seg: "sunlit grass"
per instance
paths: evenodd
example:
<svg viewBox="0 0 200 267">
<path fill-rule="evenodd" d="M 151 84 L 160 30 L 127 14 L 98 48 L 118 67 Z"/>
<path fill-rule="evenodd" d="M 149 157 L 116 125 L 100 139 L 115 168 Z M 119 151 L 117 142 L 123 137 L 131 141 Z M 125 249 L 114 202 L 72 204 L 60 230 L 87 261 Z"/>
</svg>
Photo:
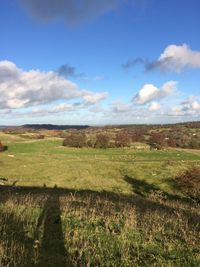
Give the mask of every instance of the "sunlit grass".
<svg viewBox="0 0 200 267">
<path fill-rule="evenodd" d="M 182 171 L 193 165 L 200 165 L 200 155 L 191 151 L 170 149 L 159 151 L 143 151 L 132 149 L 110 149 L 72 148 L 62 147 L 62 139 L 23 141 L 12 141 L 8 138 L 3 141 L 8 145 L 8 151 L 0 153 L 0 177 L 9 179 L 3 183 L 8 187 L 0 186 L 0 266 L 14 266 L 18 267 L 29 266 L 115 266 L 119 267 L 146 266 L 199 266 L 200 210 L 198 204 L 187 201 L 173 185 L 174 178 Z"/>
</svg>

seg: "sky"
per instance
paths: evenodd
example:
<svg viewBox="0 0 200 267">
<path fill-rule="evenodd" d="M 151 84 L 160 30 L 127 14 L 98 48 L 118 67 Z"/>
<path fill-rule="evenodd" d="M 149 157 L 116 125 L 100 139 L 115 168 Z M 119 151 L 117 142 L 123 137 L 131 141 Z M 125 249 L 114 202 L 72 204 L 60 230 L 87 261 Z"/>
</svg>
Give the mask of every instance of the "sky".
<svg viewBox="0 0 200 267">
<path fill-rule="evenodd" d="M 1 0 L 0 6 L 0 125 L 20 125 L 28 123 L 75 124 L 103 125 L 108 124 L 170 123 L 200 120 L 200 0 L 194 0 L 42 0 Z"/>
</svg>

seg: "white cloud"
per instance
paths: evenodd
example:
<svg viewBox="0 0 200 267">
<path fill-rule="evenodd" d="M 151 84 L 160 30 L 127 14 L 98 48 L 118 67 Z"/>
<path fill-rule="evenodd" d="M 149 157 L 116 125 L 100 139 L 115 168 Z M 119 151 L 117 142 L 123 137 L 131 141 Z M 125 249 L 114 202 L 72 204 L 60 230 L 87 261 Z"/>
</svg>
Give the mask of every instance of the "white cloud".
<svg viewBox="0 0 200 267">
<path fill-rule="evenodd" d="M 125 113 L 132 112 L 133 110 L 133 106 L 131 104 L 127 103 L 123 103 L 122 101 L 118 100 L 116 101 L 114 101 L 111 105 L 111 113 Z"/>
<path fill-rule="evenodd" d="M 161 105 L 157 102 L 152 102 L 149 107 L 148 110 L 151 111 L 157 111 L 161 109 Z"/>
<path fill-rule="evenodd" d="M 55 103 L 57 101 L 65 102 L 59 106 L 51 109 L 56 111 L 64 109 L 67 110 L 71 104 L 66 104 L 66 101 L 75 100 L 82 103 L 80 107 L 84 106 L 84 107 L 95 104 L 100 101 L 106 98 L 108 94 L 105 92 L 94 92 L 85 90 L 81 90 L 76 84 L 62 77 L 56 72 L 53 71 L 43 72 L 39 70 L 35 70 L 25 71 L 17 67 L 13 62 L 7 61 L 0 61 L 0 109 L 19 109 Z M 73 105 L 76 106 L 75 102 Z"/>
<path fill-rule="evenodd" d="M 193 96 L 189 96 L 186 100 L 180 103 L 180 105 L 171 108 L 169 115 L 176 116 L 200 116 L 200 101 Z"/>
<path fill-rule="evenodd" d="M 176 88 L 177 82 L 173 81 L 169 81 L 164 84 L 163 85 L 160 89 L 155 86 L 152 84 L 145 84 L 136 95 L 133 99 L 134 102 L 139 105 L 143 105 L 149 102 L 162 99 L 171 95 L 175 92 Z"/>
<path fill-rule="evenodd" d="M 107 92 L 100 93 L 96 92 L 97 93 L 91 92 L 86 91 L 84 92 L 83 93 L 83 99 L 84 99 L 86 103 L 91 104 L 95 104 L 102 100 L 105 100 L 103 99 L 107 98 L 108 94 Z"/>
<path fill-rule="evenodd" d="M 157 60 L 148 64 L 147 63 L 146 69 L 148 70 L 155 69 L 159 69 L 162 71 L 172 71 L 179 72 L 185 69 L 190 68 L 200 68 L 200 51 L 195 51 L 190 48 L 187 44 L 182 44 L 184 45 L 171 45 L 167 46 L 163 53 L 160 56 Z"/>
</svg>

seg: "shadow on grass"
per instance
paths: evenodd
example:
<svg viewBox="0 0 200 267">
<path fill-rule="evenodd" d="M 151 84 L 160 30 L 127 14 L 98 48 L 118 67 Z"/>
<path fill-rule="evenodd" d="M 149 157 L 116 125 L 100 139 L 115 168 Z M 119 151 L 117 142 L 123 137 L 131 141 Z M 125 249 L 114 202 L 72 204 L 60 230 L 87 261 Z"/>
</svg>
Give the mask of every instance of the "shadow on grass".
<svg viewBox="0 0 200 267">
<path fill-rule="evenodd" d="M 1 210 L 0 215 L 0 239 L 1 241 L 4 245 L 4 254 L 2 258 L 0 258 L 0 266 L 4 267 L 5 266 L 18 266 L 27 267 L 32 266 L 32 262 L 31 261 L 33 257 L 33 253 L 32 249 L 33 239 L 27 236 L 27 231 L 25 226 L 26 222 L 22 220 L 21 220 L 12 212 L 2 212 Z M 18 255 L 21 251 L 22 249 L 23 251 L 23 259 L 21 259 Z"/>
<path fill-rule="evenodd" d="M 159 190 L 156 186 L 148 184 L 144 181 L 140 181 L 127 176 L 123 179 L 128 183 L 132 185 L 133 191 L 137 195 L 122 195 L 110 192 L 97 192 L 90 190 L 78 190 L 59 188 L 36 187 L 0 186 L 1 204 L 11 197 L 17 198 L 17 205 L 23 204 L 23 199 L 28 195 L 34 199 L 33 205 L 40 206 L 42 210 L 32 239 L 28 238 L 25 231 L 24 222 L 17 220 L 12 213 L 9 221 L 6 222 L 8 229 L 6 232 L 5 240 L 7 239 L 9 245 L 13 239 L 20 239 L 26 250 L 26 254 L 30 257 L 25 257 L 24 261 L 25 261 L 24 265 L 14 265 L 17 266 L 35 266 L 40 267 L 44 266 L 51 267 L 77 266 L 71 263 L 69 252 L 66 250 L 62 228 L 61 211 L 59 197 L 70 197 L 66 200 L 69 201 L 68 206 L 72 209 L 80 208 L 89 209 L 103 210 L 105 203 L 111 203 L 117 212 L 125 207 L 127 209 L 132 206 L 136 206 L 136 216 L 142 225 L 141 215 L 151 212 L 159 212 L 168 216 L 175 214 L 179 208 L 176 206 L 170 206 L 163 202 L 155 201 L 145 197 L 148 194 L 153 190 Z M 189 223 L 196 225 L 200 218 L 198 214 L 191 213 L 180 208 L 180 212 L 185 216 Z M 39 240 L 37 260 L 34 263 L 30 264 L 30 259 L 34 253 L 33 250 L 34 242 Z M 9 234 L 12 230 L 9 225 L 16 225 L 15 236 Z M 104 208 L 109 215 L 110 210 L 109 205 L 107 209 Z M 17 255 L 12 255 L 13 259 L 17 257 Z M 7 257 L 10 257 L 8 248 Z M 41 202 L 41 196 L 43 196 L 43 202 Z M 6 264 L 2 266 L 10 266 Z"/>
<path fill-rule="evenodd" d="M 9 266 L 29 267 L 34 266 L 41 267 L 45 266 L 50 267 L 61 267 L 70 266 L 64 243 L 64 237 L 62 229 L 61 214 L 59 198 L 59 189 L 46 190 L 45 188 L 21 187 L 0 186 L 0 204 L 4 205 L 7 200 L 18 198 L 15 201 L 16 206 L 22 204 L 25 197 L 31 194 L 35 194 L 35 198 L 37 205 L 37 195 L 45 194 L 46 200 L 38 220 L 37 226 L 34 233 L 34 238 L 28 237 L 27 229 L 25 229 L 26 222 L 21 218 L 12 212 L 10 214 L 9 210 L 0 213 L 0 222 L 2 226 L 0 229 L 0 239 L 3 243 L 5 248 L 3 260 L 0 258 L 0 267 Z M 16 256 L 22 248 L 24 257 L 22 261 Z M 17 243 L 17 247 L 13 248 L 13 243 Z M 42 238 L 39 237 L 42 231 Z"/>
<path fill-rule="evenodd" d="M 173 195 L 163 191 L 158 187 L 152 184 L 150 184 L 143 180 L 139 180 L 134 178 L 127 175 L 125 175 L 124 180 L 132 186 L 132 192 L 140 197 L 140 203 L 138 203 L 138 199 L 139 198 L 135 197 L 137 203 L 136 208 L 138 214 L 144 213 L 148 211 L 160 211 L 160 212 L 168 214 L 170 217 L 170 213 L 172 215 L 177 212 L 181 212 L 185 217 L 188 221 L 189 223 L 200 226 L 197 222 L 200 221 L 200 215 L 196 213 L 192 212 L 191 212 L 187 209 L 181 209 L 182 204 L 183 205 L 187 205 L 187 207 L 191 207 L 191 205 L 194 205 L 194 202 L 189 199 L 185 197 L 181 197 L 177 195 Z M 153 196 L 154 194 L 154 199 L 148 197 L 152 194 Z M 172 184 L 175 189 L 175 186 L 172 181 L 171 186 Z M 171 205 L 169 204 L 174 203 Z M 179 206 L 179 208 L 176 207 Z"/>
<path fill-rule="evenodd" d="M 145 181 L 143 180 L 139 180 L 134 178 L 127 175 L 125 175 L 124 178 L 125 181 L 132 186 L 132 190 L 134 193 L 143 197 L 145 197 L 153 191 L 160 191 L 160 189 L 154 185 L 153 184 L 149 184 Z"/>
<path fill-rule="evenodd" d="M 39 238 L 39 231 L 42 226 L 43 228 L 43 234 L 40 248 L 39 253 L 38 262 L 36 266 L 50 266 L 54 267 L 54 266 L 58 267 L 67 266 L 67 254 L 64 243 L 64 238 L 62 229 L 61 214 L 59 198 L 59 194 L 56 192 L 52 192 L 52 194 L 48 195 L 47 199 L 42 212 L 38 220 L 35 236 L 36 242 Z"/>
<path fill-rule="evenodd" d="M 153 184 L 150 184 L 143 180 L 136 179 L 130 176 L 126 175 L 125 174 L 124 179 L 125 181 L 132 186 L 132 192 L 142 197 L 147 197 L 152 193 L 156 193 L 161 195 L 169 200 L 181 201 L 180 202 L 191 204 L 189 203 L 191 203 L 190 199 L 187 198 L 182 196 L 183 197 L 173 194 L 173 195 L 167 192 L 162 191 L 161 189 Z M 164 180 L 176 191 L 178 191 L 179 188 L 173 179 L 168 179 L 170 180 Z"/>
</svg>

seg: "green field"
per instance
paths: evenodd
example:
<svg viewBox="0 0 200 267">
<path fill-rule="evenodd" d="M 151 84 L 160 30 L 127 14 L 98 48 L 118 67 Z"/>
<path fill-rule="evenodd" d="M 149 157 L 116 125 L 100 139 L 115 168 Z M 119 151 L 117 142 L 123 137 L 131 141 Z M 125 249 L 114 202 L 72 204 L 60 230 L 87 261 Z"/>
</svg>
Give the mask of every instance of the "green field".
<svg viewBox="0 0 200 267">
<path fill-rule="evenodd" d="M 39 141 L 28 141 L 7 143 L 10 148 L 6 152 L 1 154 L 0 161 L 0 176 L 8 178 L 10 184 L 17 179 L 17 185 L 36 186 L 43 186 L 44 184 L 48 187 L 52 187 L 56 184 L 58 187 L 78 189 L 88 189 L 100 191 L 103 190 L 122 193 L 131 193 L 131 187 L 123 179 L 127 175 L 140 180 L 145 180 L 147 183 L 156 185 L 161 189 L 171 193 L 173 189 L 168 183 L 168 180 L 176 176 L 178 172 L 189 165 L 200 163 L 200 155 L 182 151 L 171 150 L 159 151 L 145 151 L 126 149 L 113 149 L 71 148 L 63 147 L 61 140 L 41 140 Z"/>
<path fill-rule="evenodd" d="M 199 227 L 200 211 L 198 205 L 189 201 L 179 191 L 175 185 L 174 178 L 190 166 L 200 166 L 200 151 L 168 149 L 158 151 L 126 149 L 118 148 L 114 149 L 72 148 L 62 147 L 62 139 L 27 140 L 14 136 L 2 134 L 0 138 L 8 146 L 8 150 L 0 154 L 0 177 L 8 179 L 0 188 L 0 235 L 0 266 L 116 266 L 199 266 L 200 262 L 199 239 Z"/>
</svg>

